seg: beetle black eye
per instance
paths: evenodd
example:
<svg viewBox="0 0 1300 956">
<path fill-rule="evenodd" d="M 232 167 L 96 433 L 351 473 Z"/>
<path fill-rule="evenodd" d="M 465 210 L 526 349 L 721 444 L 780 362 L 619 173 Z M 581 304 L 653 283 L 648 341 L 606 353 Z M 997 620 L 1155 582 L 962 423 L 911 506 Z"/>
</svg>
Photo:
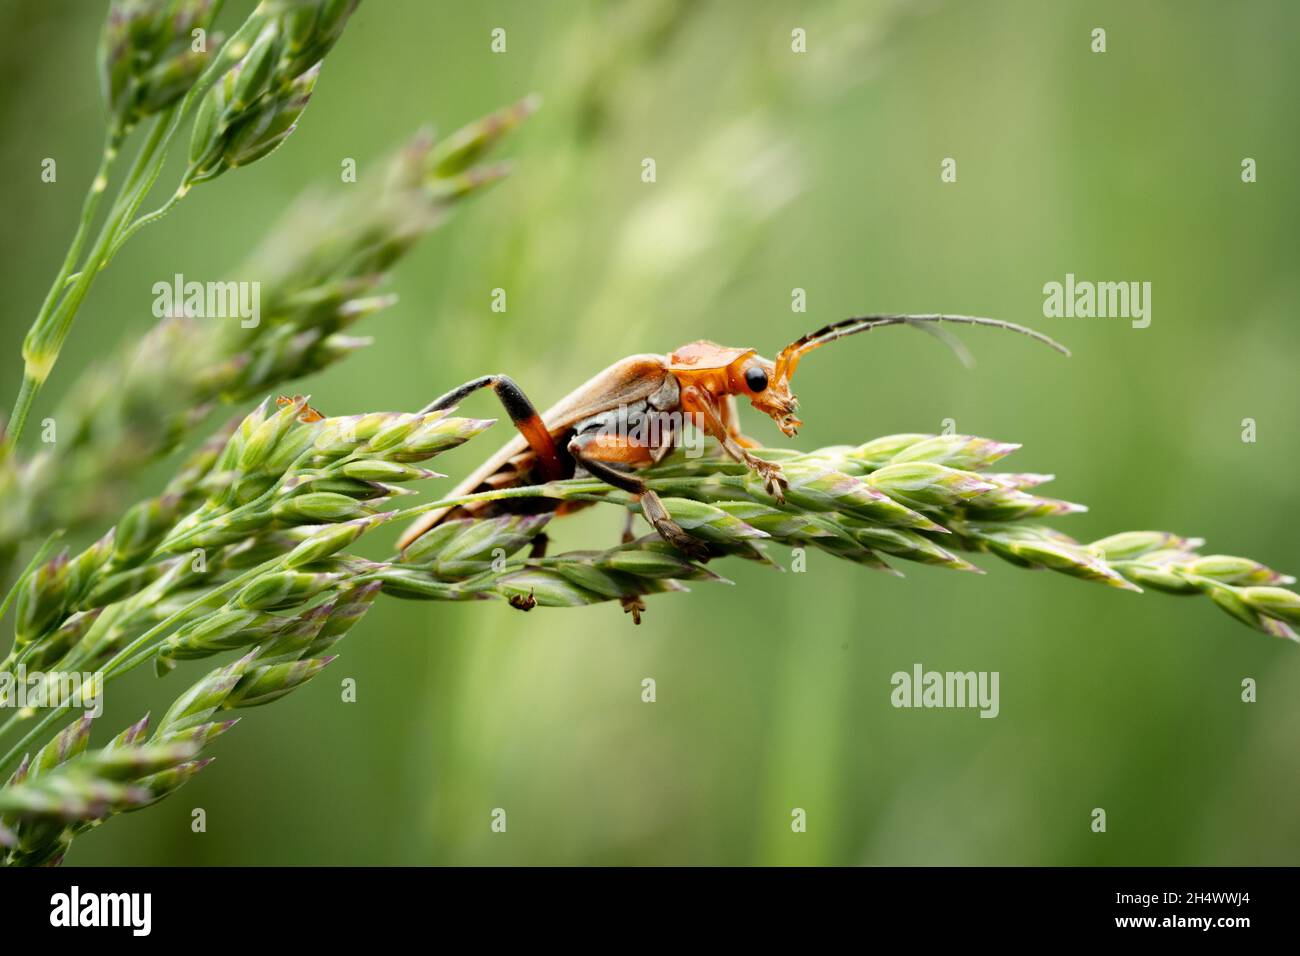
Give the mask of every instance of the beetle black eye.
<svg viewBox="0 0 1300 956">
<path fill-rule="evenodd" d="M 761 392 L 768 386 L 768 378 L 767 373 L 760 367 L 756 366 L 752 366 L 745 371 L 745 381 L 748 388 L 754 392 Z"/>
</svg>

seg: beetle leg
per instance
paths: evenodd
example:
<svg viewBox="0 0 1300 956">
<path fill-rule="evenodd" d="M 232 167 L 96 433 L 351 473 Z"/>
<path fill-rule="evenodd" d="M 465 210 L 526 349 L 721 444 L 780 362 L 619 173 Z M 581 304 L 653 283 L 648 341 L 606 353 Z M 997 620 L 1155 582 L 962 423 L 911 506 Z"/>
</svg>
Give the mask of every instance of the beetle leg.
<svg viewBox="0 0 1300 956">
<path fill-rule="evenodd" d="M 650 451 L 649 447 L 633 445 L 625 440 L 616 440 L 593 433 L 576 435 L 568 446 L 568 450 L 578 464 L 595 477 L 630 494 L 641 507 L 642 513 L 664 540 L 681 550 L 694 560 L 707 560 L 710 555 L 706 545 L 683 530 L 671 517 L 658 495 L 639 478 L 609 466 L 608 461 L 640 462 L 644 458 L 647 462 Z"/>
<path fill-rule="evenodd" d="M 639 625 L 641 622 L 641 616 L 646 610 L 646 605 L 643 599 L 639 596 L 620 598 L 620 603 L 623 608 L 624 612 L 631 615 L 634 625 Z"/>
<path fill-rule="evenodd" d="M 532 403 L 514 381 L 505 375 L 495 374 L 476 378 L 441 396 L 422 409 L 420 415 L 453 407 L 471 393 L 485 387 L 491 387 L 514 424 L 527 441 L 534 454 L 545 480 L 555 480 L 563 477 L 563 466 L 553 438 Z"/>
<path fill-rule="evenodd" d="M 646 610 L 646 605 L 641 596 L 620 597 L 620 603 L 625 613 L 631 614 L 634 625 L 639 625 L 641 621 L 641 616 Z M 620 540 L 624 544 L 632 543 L 635 539 L 634 527 L 635 515 L 634 511 L 628 510 L 625 514 L 624 525 Z"/>
<path fill-rule="evenodd" d="M 545 532 L 541 532 L 534 537 L 531 544 L 529 554 L 529 559 L 540 559 L 545 557 L 549 543 L 549 537 Z"/>
<path fill-rule="evenodd" d="M 727 395 L 720 406 L 721 419 L 727 432 L 736 443 L 743 448 L 749 449 L 760 447 L 760 443 L 743 434 L 740 430 L 735 396 Z"/>
<path fill-rule="evenodd" d="M 641 621 L 641 616 L 646 610 L 646 606 L 642 596 L 620 597 L 620 603 L 625 613 L 631 614 L 634 625 L 639 625 Z M 633 542 L 635 538 L 634 528 L 635 512 L 628 510 L 625 516 L 624 526 L 621 536 L 621 543 L 626 544 Z"/>
<path fill-rule="evenodd" d="M 783 502 L 786 481 L 779 464 L 762 459 L 752 454 L 739 438 L 734 421 L 728 425 L 714 397 L 705 390 L 691 386 L 683 390 L 683 405 L 699 412 L 702 417 L 706 433 L 719 441 L 724 451 L 734 459 L 743 463 L 762 478 L 767 492 L 779 502 Z"/>
</svg>

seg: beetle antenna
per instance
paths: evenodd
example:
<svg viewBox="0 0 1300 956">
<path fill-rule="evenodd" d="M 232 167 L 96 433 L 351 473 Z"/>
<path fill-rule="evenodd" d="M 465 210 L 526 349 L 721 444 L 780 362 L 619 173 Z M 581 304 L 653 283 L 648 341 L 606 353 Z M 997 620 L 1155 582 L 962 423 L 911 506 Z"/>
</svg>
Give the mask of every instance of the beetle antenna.
<svg viewBox="0 0 1300 956">
<path fill-rule="evenodd" d="M 1065 346 L 1040 332 L 1008 321 L 972 316 L 948 314 L 926 314 L 920 315 L 883 314 L 855 317 L 830 324 L 793 342 L 778 355 L 776 362 L 776 376 L 792 376 L 800 358 L 807 352 L 841 338 L 882 327 L 894 325 L 910 325 L 938 335 L 952 344 L 951 336 L 945 338 L 946 332 L 931 325 L 944 322 L 960 324 L 989 326 L 1026 335 L 1068 356 L 1070 352 Z"/>
</svg>

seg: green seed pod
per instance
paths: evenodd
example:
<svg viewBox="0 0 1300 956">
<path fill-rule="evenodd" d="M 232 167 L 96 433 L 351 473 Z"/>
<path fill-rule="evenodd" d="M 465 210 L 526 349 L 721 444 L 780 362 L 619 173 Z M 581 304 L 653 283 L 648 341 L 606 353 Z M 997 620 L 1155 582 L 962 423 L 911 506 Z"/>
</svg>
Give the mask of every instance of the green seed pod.
<svg viewBox="0 0 1300 956">
<path fill-rule="evenodd" d="M 928 434 L 911 433 L 886 436 L 881 437 L 863 444 L 847 452 L 846 456 L 857 461 L 868 470 L 873 470 L 887 464 L 903 451 L 916 444 L 934 437 Z"/>
<path fill-rule="evenodd" d="M 101 569 L 105 566 L 113 555 L 116 529 L 112 529 L 70 561 L 68 572 L 69 576 L 69 602 L 74 605 L 84 596 L 86 591 L 93 583 Z"/>
<path fill-rule="evenodd" d="M 373 338 L 366 336 L 349 336 L 336 333 L 329 335 L 322 339 L 310 349 L 302 360 L 301 367 L 297 366 L 287 375 L 291 377 L 321 370 L 348 357 L 352 354 L 373 344 Z"/>
<path fill-rule="evenodd" d="M 87 714 L 72 722 L 36 753 L 26 768 L 26 779 L 31 779 L 47 772 L 84 752 L 88 746 L 93 718 Z"/>
<path fill-rule="evenodd" d="M 419 569 L 390 566 L 377 571 L 375 576 L 381 583 L 382 593 L 396 598 L 415 600 L 483 600 L 489 596 L 482 590 L 468 587 L 462 583 L 440 581 L 433 578 L 425 571 Z"/>
<path fill-rule="evenodd" d="M 1091 552 L 1109 561 L 1119 561 L 1136 559 L 1155 551 L 1170 549 L 1181 549 L 1190 544 L 1187 540 L 1167 532 L 1152 531 L 1122 533 L 1106 537 L 1093 542 L 1087 546 Z"/>
<path fill-rule="evenodd" d="M 314 641 L 303 650 L 299 656 L 303 658 L 321 657 L 339 640 L 353 629 L 371 608 L 381 592 L 382 582 L 371 581 L 364 585 L 344 591 L 334 604 Z"/>
<path fill-rule="evenodd" d="M 1201 588 L 1180 574 L 1158 566 L 1146 564 L 1141 561 L 1115 561 L 1110 566 L 1127 579 L 1144 588 L 1149 588 L 1169 594 L 1180 595 L 1191 595 L 1201 593 Z"/>
<path fill-rule="evenodd" d="M 236 128 L 232 128 L 225 154 L 225 161 L 232 168 L 247 166 L 269 155 L 282 144 L 293 132 L 299 119 L 309 103 L 320 69 L 319 64 L 295 79 L 288 89 L 270 99 L 255 113 L 241 120 Z"/>
<path fill-rule="evenodd" d="M 370 516 L 371 512 L 348 496 L 330 492 L 308 492 L 276 503 L 271 509 L 271 514 L 276 520 L 291 523 L 341 522 Z"/>
<path fill-rule="evenodd" d="M 410 462 L 422 460 L 462 444 L 494 424 L 496 420 L 483 420 L 447 417 L 422 424 L 401 442 L 397 447 L 384 457 L 401 462 Z"/>
<path fill-rule="evenodd" d="M 903 573 L 890 565 L 871 548 L 855 542 L 846 542 L 837 538 L 822 537 L 809 540 L 808 545 L 837 557 L 892 576 L 903 577 Z"/>
<path fill-rule="evenodd" d="M 436 178 L 429 184 L 428 191 L 430 198 L 439 203 L 448 204 L 459 201 L 473 193 L 478 192 L 508 177 L 514 171 L 514 163 L 504 161 L 499 163 L 480 165 L 446 178 Z"/>
<path fill-rule="evenodd" d="M 251 663 L 254 655 L 250 652 L 237 660 L 211 671 L 180 695 L 172 704 L 159 722 L 152 739 L 158 741 L 182 731 L 209 721 L 213 713 L 238 682 Z"/>
<path fill-rule="evenodd" d="M 1014 490 L 998 489 L 970 501 L 966 504 L 966 513 L 973 519 L 992 522 L 1007 522 L 1037 517 L 1050 517 L 1087 511 L 1086 506 L 1057 499 L 1037 496 Z"/>
<path fill-rule="evenodd" d="M 128 105 L 128 96 L 133 94 L 132 79 L 141 50 L 152 45 L 160 2 L 141 0 L 113 0 L 100 37 L 97 56 L 99 64 L 101 87 L 105 101 L 112 113 L 121 114 Z"/>
<path fill-rule="evenodd" d="M 214 178 L 232 165 L 232 141 L 249 127 L 263 122 L 276 111 L 277 96 L 270 86 L 273 71 L 278 58 L 279 33 L 275 24 L 269 24 L 259 35 L 243 58 L 226 72 L 207 92 L 196 115 L 190 143 L 190 160 L 185 182 L 196 182 Z"/>
<path fill-rule="evenodd" d="M 1300 595 L 1283 588 L 1264 586 L 1252 586 L 1240 589 L 1239 595 L 1249 606 L 1262 613 L 1294 625 L 1300 625 Z"/>
<path fill-rule="evenodd" d="M 134 107 L 135 112 L 142 116 L 152 115 L 170 106 L 187 93 L 212 61 L 212 52 L 222 44 L 221 34 L 213 34 L 207 39 L 207 49 L 198 50 L 188 47 L 181 50 L 174 56 L 151 69 L 141 80 Z"/>
<path fill-rule="evenodd" d="M 188 742 L 203 747 L 212 740 L 226 732 L 239 722 L 240 718 L 234 718 L 222 721 L 214 721 L 198 725 L 166 735 L 156 743 L 163 745 Z"/>
<path fill-rule="evenodd" d="M 354 451 L 361 444 L 366 442 L 385 427 L 404 417 L 398 413 L 372 413 L 372 414 L 331 418 L 324 420 L 320 425 L 314 444 L 315 449 L 320 453 L 329 457 L 340 457 Z"/>
<path fill-rule="evenodd" d="M 277 485 L 279 476 L 260 472 L 241 475 L 234 481 L 227 505 L 234 507 L 242 506 L 260 497 Z"/>
<path fill-rule="evenodd" d="M 1208 581 L 1204 592 L 1225 612 L 1254 629 L 1267 633 L 1273 633 L 1266 618 L 1249 604 L 1239 590 L 1231 586 Z"/>
<path fill-rule="evenodd" d="M 566 561 L 552 569 L 557 573 L 583 590 L 608 599 L 615 599 L 626 596 L 635 596 L 640 593 L 636 586 L 637 578 L 601 569 L 590 563 L 578 561 Z"/>
<path fill-rule="evenodd" d="M 186 535 L 172 550 L 177 550 L 194 548 L 211 549 L 220 548 L 243 541 L 251 535 L 261 531 L 267 516 L 263 513 L 259 515 L 246 515 L 234 521 L 224 522 L 219 520 L 216 524 Z"/>
<path fill-rule="evenodd" d="M 285 51 L 276 73 L 282 77 L 294 77 L 323 58 L 341 36 L 348 18 L 358 5 L 359 0 L 316 0 L 312 3 L 300 3 L 281 17 L 287 41 Z"/>
<path fill-rule="evenodd" d="M 226 73 L 229 79 L 229 95 L 226 100 L 224 113 L 228 120 L 247 111 L 267 90 L 278 56 L 278 51 L 281 38 L 278 26 L 272 23 L 262 30 L 241 60 Z"/>
<path fill-rule="evenodd" d="M 200 102 L 192 128 L 189 149 L 189 173 L 192 178 L 215 168 L 220 161 L 223 144 L 224 123 L 229 100 L 233 93 L 234 74 L 233 69 L 211 86 Z"/>
<path fill-rule="evenodd" d="M 767 533 L 753 527 L 741 519 L 714 505 L 683 498 L 669 497 L 661 500 L 674 520 L 693 536 L 710 543 L 726 546 L 769 537 Z"/>
<path fill-rule="evenodd" d="M 264 473 L 277 476 L 284 474 L 295 464 L 302 455 L 313 448 L 318 427 L 316 423 L 298 423 L 296 427 L 280 438 L 275 447 L 262 466 Z"/>
<path fill-rule="evenodd" d="M 392 487 L 380 483 L 343 477 L 313 479 L 311 486 L 314 492 L 328 492 L 346 496 L 357 501 L 371 501 L 387 497 Z"/>
<path fill-rule="evenodd" d="M 341 329 L 349 326 L 396 304 L 398 299 L 394 293 L 359 297 L 354 297 L 356 293 L 368 291 L 374 280 L 372 276 L 368 275 L 356 280 L 350 280 L 347 284 L 350 288 L 347 299 L 328 311 L 328 321 L 331 327 Z M 308 321 L 312 318 L 309 312 Z"/>
<path fill-rule="evenodd" d="M 291 550 L 312 533 L 313 529 L 309 526 L 296 526 L 288 529 L 262 532 L 254 537 L 244 539 L 238 544 L 221 552 L 219 558 L 219 567 L 225 570 L 241 571 L 250 569 L 272 558 L 276 558 Z"/>
<path fill-rule="evenodd" d="M 190 89 L 220 44 L 220 36 L 208 37 L 203 49 L 194 50 L 194 31 L 209 29 L 215 11 L 212 0 L 113 0 L 99 41 L 98 60 L 103 97 L 122 133 L 142 118 L 170 106 Z"/>
<path fill-rule="evenodd" d="M 105 746 L 104 750 L 112 750 L 122 747 L 130 746 L 142 741 L 147 733 L 149 724 L 149 714 L 147 713 L 140 720 L 126 728 Z"/>
<path fill-rule="evenodd" d="M 87 611 L 74 613 L 55 631 L 39 641 L 30 652 L 26 660 L 28 671 L 45 670 L 61 661 L 84 637 L 102 613 L 103 608 L 97 608 Z"/>
<path fill-rule="evenodd" d="M 1078 545 L 1062 540 L 1063 536 L 1037 535 L 1032 528 L 1004 531 L 984 531 L 981 539 L 998 555 L 1004 557 L 1010 554 L 1024 562 L 1030 567 L 1042 567 L 1081 579 L 1105 583 L 1124 590 L 1141 591 L 1139 587 L 1128 581 L 1106 563 Z"/>
<path fill-rule="evenodd" d="M 999 442 L 977 437 L 957 435 L 940 435 L 919 441 L 899 450 L 891 459 L 892 464 L 924 462 L 942 465 L 958 470 L 977 471 L 986 468 L 1022 446 L 1016 444 Z"/>
<path fill-rule="evenodd" d="M 247 473 L 264 470 L 267 461 L 282 439 L 298 425 L 297 418 L 305 406 L 305 401 L 299 401 L 279 407 L 276 412 L 252 430 L 241 451 L 236 466 L 236 470 Z"/>
<path fill-rule="evenodd" d="M 219 474 L 235 473 L 245 445 L 254 432 L 267 420 L 270 398 L 259 403 L 257 407 L 237 425 L 213 466 L 213 471 Z"/>
<path fill-rule="evenodd" d="M 377 459 L 364 459 L 345 463 L 340 470 L 342 474 L 348 477 L 365 481 L 396 482 L 412 481 L 445 476 L 433 471 L 399 463 Z"/>
<path fill-rule="evenodd" d="M 392 517 L 397 512 L 389 512 L 324 527 L 296 546 L 284 559 L 284 567 L 292 569 L 296 569 L 334 554 L 351 544 L 367 531 Z"/>
<path fill-rule="evenodd" d="M 343 575 L 324 573 L 309 573 L 290 571 L 268 573 L 257 578 L 241 590 L 235 599 L 237 605 L 246 609 L 269 610 L 291 607 L 304 603 L 341 579 Z"/>
<path fill-rule="evenodd" d="M 179 497 L 165 495 L 158 498 L 149 499 L 138 503 L 129 509 L 118 524 L 114 541 L 113 558 L 114 564 L 119 567 L 129 567 L 152 554 L 180 516 L 183 503 Z"/>
<path fill-rule="evenodd" d="M 490 570 L 495 562 L 503 561 L 534 539 L 548 523 L 550 515 L 505 515 L 487 519 L 452 522 L 451 534 L 443 533 L 437 537 L 441 545 L 436 552 L 427 552 L 433 557 L 427 564 L 433 576 L 445 579 L 465 578 Z M 423 553 L 423 549 L 416 549 L 417 540 L 408 551 L 408 559 Z"/>
<path fill-rule="evenodd" d="M 149 792 L 140 784 L 128 785 L 97 779 L 85 771 L 65 767 L 57 773 L 29 781 L 20 786 L 0 787 L 0 813 L 29 820 L 75 823 L 105 819 L 109 816 L 145 805 L 149 800 Z M 70 840 L 68 832 L 59 827 L 50 842 L 43 845 L 34 840 L 24 839 L 24 862 L 30 865 L 44 865 L 58 861 Z"/>
<path fill-rule="evenodd" d="M 425 565 L 437 560 L 443 549 L 456 537 L 469 529 L 474 519 L 467 518 L 443 521 L 408 545 L 399 558 L 404 565 Z"/>
<path fill-rule="evenodd" d="M 68 603 L 70 588 L 70 579 L 68 554 L 65 550 L 52 560 L 40 566 L 20 582 L 18 588 L 15 615 L 15 646 L 22 647 L 34 640 L 62 620 Z"/>
<path fill-rule="evenodd" d="M 281 698 L 312 679 L 335 658 L 329 657 L 322 659 L 297 660 L 252 668 L 244 676 L 223 702 L 222 707 L 226 709 L 242 708 L 262 705 Z"/>
<path fill-rule="evenodd" d="M 494 589 L 504 597 L 531 599 L 541 606 L 558 607 L 576 607 L 603 602 L 606 597 L 583 588 L 557 571 L 549 569 L 527 569 L 502 576 L 496 580 Z"/>
<path fill-rule="evenodd" d="M 854 525 L 850 532 L 855 540 L 872 549 L 922 563 L 977 573 L 983 573 L 982 569 L 953 554 L 922 535 L 907 529 L 862 525 Z"/>
<path fill-rule="evenodd" d="M 1195 558 L 1184 566 L 1186 571 L 1192 574 L 1213 579 L 1222 583 L 1236 585 L 1270 585 L 1284 580 L 1285 576 L 1279 574 L 1261 563 L 1246 558 L 1224 555 L 1210 555 Z"/>
<path fill-rule="evenodd" d="M 136 782 L 136 789 L 147 795 L 145 799 L 124 808 L 124 813 L 150 806 L 174 792 L 191 779 L 214 759 L 209 757 L 188 761 L 166 770 L 140 778 Z"/>
<path fill-rule="evenodd" d="M 981 473 L 981 477 L 1001 488 L 1012 490 L 1023 490 L 1030 489 L 1054 480 L 1055 476 L 1051 474 L 1033 473 L 986 473 Z"/>
<path fill-rule="evenodd" d="M 160 658 L 171 661 L 206 657 L 221 651 L 251 646 L 259 643 L 278 631 L 285 621 L 272 615 L 250 611 L 232 609 L 219 611 L 184 626 L 168 637 L 162 644 L 159 651 Z"/>
<path fill-rule="evenodd" d="M 427 160 L 429 172 L 434 179 L 451 177 L 463 172 L 479 160 L 502 138 L 540 108 L 540 97 L 531 95 L 513 104 L 466 125 L 443 140 L 434 147 Z"/>
<path fill-rule="evenodd" d="M 397 414 L 375 431 L 366 442 L 368 450 L 378 453 L 398 445 L 417 428 L 427 423 L 435 422 L 441 419 L 441 415 L 427 417 L 413 414 Z"/>
<path fill-rule="evenodd" d="M 945 509 L 996 489 L 996 485 L 969 471 L 964 471 L 925 461 L 912 461 L 887 465 L 869 474 L 864 480 L 867 485 L 914 509 Z"/>
<path fill-rule="evenodd" d="M 757 502 L 747 501 L 717 501 L 714 505 L 728 514 L 745 522 L 775 539 L 782 539 L 799 534 L 802 538 L 822 536 L 831 533 L 821 529 L 811 517 L 777 509 Z"/>
<path fill-rule="evenodd" d="M 785 499 L 791 505 L 811 511 L 839 511 L 890 526 L 910 527 L 923 530 L 944 531 L 936 522 L 896 501 L 863 481 L 837 471 L 816 467 L 786 466 L 785 473 L 789 483 L 785 491 Z M 747 475 L 744 480 L 746 489 L 752 497 L 770 504 L 771 500 L 764 489 L 762 479 L 755 475 Z"/>
<path fill-rule="evenodd" d="M 608 569 L 633 575 L 642 578 L 667 578 L 688 579 L 696 576 L 703 569 L 671 551 L 665 550 L 660 551 L 633 547 L 609 551 L 601 563 Z"/>
<path fill-rule="evenodd" d="M 335 607 L 334 602 L 328 601 L 320 605 L 315 606 L 288 620 L 281 619 L 282 626 L 273 638 L 261 644 L 258 648 L 256 662 L 259 667 L 296 660 L 304 656 L 304 650 L 316 640 Z"/>
<path fill-rule="evenodd" d="M 304 2 L 286 6 L 285 12 L 281 14 L 282 31 L 285 43 L 285 56 L 299 55 L 308 45 L 319 15 L 319 11 L 314 3 Z"/>
<path fill-rule="evenodd" d="M 173 740 L 165 743 L 160 742 L 144 745 L 100 750 L 86 756 L 84 766 L 99 778 L 121 782 L 128 782 L 169 769 L 196 756 L 201 745 L 193 741 Z"/>
</svg>

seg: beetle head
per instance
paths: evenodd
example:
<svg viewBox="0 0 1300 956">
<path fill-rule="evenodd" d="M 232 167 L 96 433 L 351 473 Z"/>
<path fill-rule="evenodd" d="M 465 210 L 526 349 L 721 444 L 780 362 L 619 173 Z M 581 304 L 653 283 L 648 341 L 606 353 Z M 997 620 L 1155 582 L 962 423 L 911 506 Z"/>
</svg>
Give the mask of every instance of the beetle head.
<svg viewBox="0 0 1300 956">
<path fill-rule="evenodd" d="M 731 377 L 733 393 L 746 396 L 755 408 L 772 418 L 785 435 L 793 438 L 802 422 L 795 416 L 798 406 L 798 400 L 789 389 L 788 376 L 781 377 L 777 364 L 754 353 L 750 353 L 734 364 Z"/>
</svg>

